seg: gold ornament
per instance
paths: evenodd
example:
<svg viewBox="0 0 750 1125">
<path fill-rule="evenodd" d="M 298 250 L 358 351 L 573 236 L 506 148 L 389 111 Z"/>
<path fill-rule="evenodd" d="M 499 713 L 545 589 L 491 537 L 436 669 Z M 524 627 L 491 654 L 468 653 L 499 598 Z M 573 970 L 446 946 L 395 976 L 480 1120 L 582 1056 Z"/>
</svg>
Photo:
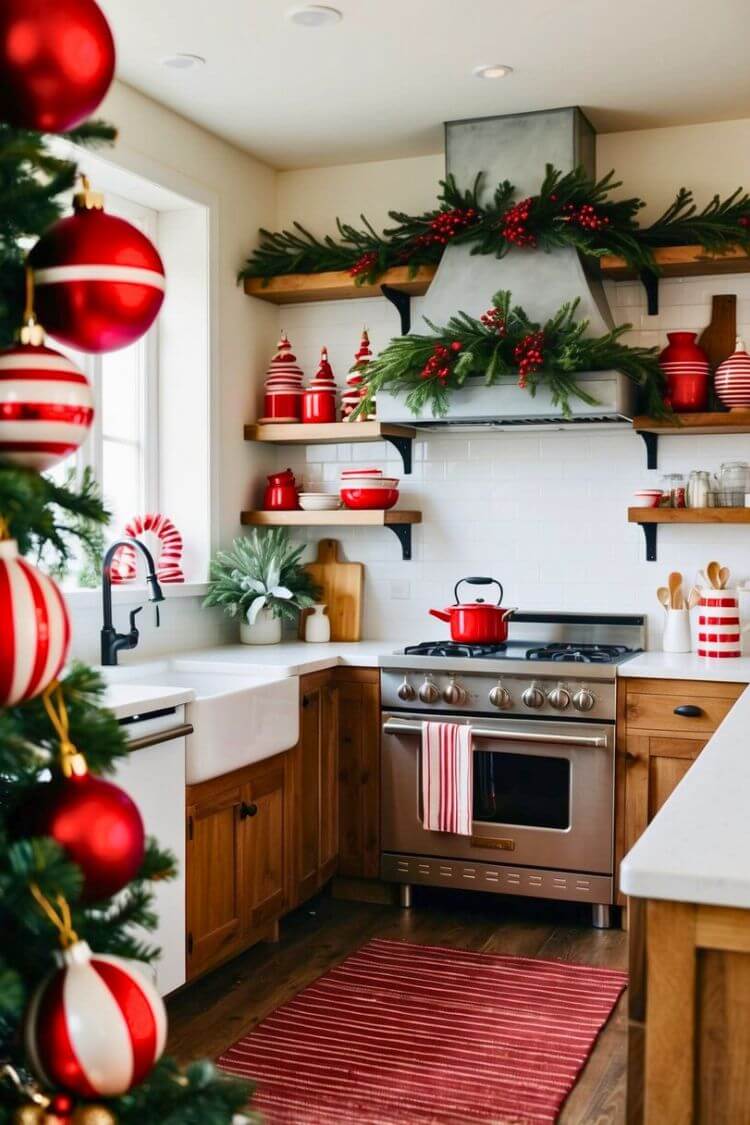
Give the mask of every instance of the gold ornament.
<svg viewBox="0 0 750 1125">
<path fill-rule="evenodd" d="M 106 1106 L 99 1104 L 78 1105 L 72 1117 L 72 1125 L 116 1125 L 116 1118 Z"/>
<path fill-rule="evenodd" d="M 14 1112 L 13 1121 L 13 1125 L 43 1125 L 45 1114 L 45 1110 L 43 1106 L 30 1103 L 20 1107 Z"/>
</svg>

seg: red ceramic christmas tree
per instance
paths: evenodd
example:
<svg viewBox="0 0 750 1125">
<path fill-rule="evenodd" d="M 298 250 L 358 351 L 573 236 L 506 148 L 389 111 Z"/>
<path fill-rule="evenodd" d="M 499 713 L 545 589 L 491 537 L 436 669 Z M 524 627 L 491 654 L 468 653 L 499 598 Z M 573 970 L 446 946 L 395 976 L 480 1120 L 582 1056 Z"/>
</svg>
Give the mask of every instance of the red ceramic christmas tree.
<svg viewBox="0 0 750 1125">
<path fill-rule="evenodd" d="M 363 328 L 360 344 L 355 356 L 355 361 L 349 373 L 347 380 L 347 388 L 342 397 L 342 421 L 350 421 L 352 415 L 365 395 L 363 371 L 363 367 L 369 363 L 372 358 L 372 353 L 367 329 Z M 370 420 L 375 417 L 374 412 L 368 415 L 359 414 L 355 420 L 360 421 Z"/>
<path fill-rule="evenodd" d="M 303 401 L 303 423 L 330 423 L 336 421 L 336 381 L 328 357 L 327 347 L 321 348 L 321 358 L 317 369 L 311 382 L 304 392 Z"/>
<path fill-rule="evenodd" d="M 301 405 L 303 372 L 297 361 L 286 333 L 282 332 L 277 348 L 266 372 L 263 422 L 297 422 L 301 420 Z"/>
</svg>

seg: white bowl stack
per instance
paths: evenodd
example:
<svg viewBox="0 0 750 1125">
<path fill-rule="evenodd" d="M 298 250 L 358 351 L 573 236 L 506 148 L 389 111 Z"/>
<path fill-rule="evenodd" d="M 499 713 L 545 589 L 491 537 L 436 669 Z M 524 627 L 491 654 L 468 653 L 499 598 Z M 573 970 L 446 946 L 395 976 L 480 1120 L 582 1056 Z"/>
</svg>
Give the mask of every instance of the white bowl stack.
<svg viewBox="0 0 750 1125">
<path fill-rule="evenodd" d="M 312 491 L 310 492 L 299 492 L 299 500 L 300 508 L 307 511 L 328 511 L 340 509 L 342 501 L 338 495 L 330 492 L 322 492 Z"/>
</svg>

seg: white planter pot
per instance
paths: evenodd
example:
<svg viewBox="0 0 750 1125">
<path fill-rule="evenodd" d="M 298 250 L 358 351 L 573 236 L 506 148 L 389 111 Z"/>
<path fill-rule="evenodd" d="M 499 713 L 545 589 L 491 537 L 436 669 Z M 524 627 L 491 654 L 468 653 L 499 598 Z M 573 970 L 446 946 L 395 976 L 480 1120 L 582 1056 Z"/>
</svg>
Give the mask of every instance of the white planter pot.
<svg viewBox="0 0 750 1125">
<path fill-rule="evenodd" d="M 242 622 L 240 626 L 240 639 L 242 644 L 257 645 L 266 645 L 280 643 L 282 634 L 282 623 L 280 618 L 274 617 L 270 609 L 262 609 L 253 624 Z"/>
</svg>

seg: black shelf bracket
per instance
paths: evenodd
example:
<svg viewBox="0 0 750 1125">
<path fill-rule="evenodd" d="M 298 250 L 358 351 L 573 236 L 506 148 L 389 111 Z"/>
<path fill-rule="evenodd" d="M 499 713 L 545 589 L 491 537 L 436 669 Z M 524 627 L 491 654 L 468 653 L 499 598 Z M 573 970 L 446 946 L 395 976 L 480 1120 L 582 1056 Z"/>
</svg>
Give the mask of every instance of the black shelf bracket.
<svg viewBox="0 0 750 1125">
<path fill-rule="evenodd" d="M 412 557 L 412 524 L 389 523 L 384 525 L 391 530 L 396 536 L 402 548 L 402 560 L 409 561 Z"/>
<path fill-rule="evenodd" d="M 646 545 L 646 560 L 650 562 L 657 562 L 657 542 L 658 524 L 654 523 L 642 523 L 641 526 L 644 534 Z"/>
<path fill-rule="evenodd" d="M 647 455 L 647 469 L 655 471 L 658 467 L 658 434 L 653 432 L 643 431 L 637 431 L 645 443 Z"/>
<path fill-rule="evenodd" d="M 647 312 L 649 316 L 653 316 L 658 315 L 659 309 L 659 281 L 658 276 L 651 270 L 645 269 L 640 272 L 640 279 L 645 289 L 647 300 Z"/>
<path fill-rule="evenodd" d="M 401 326 L 401 334 L 405 335 L 409 333 L 411 325 L 411 298 L 409 294 L 405 293 L 398 289 L 383 283 L 380 287 L 384 297 L 393 304 L 399 313 Z"/>
<path fill-rule="evenodd" d="M 409 437 L 399 436 L 390 436 L 384 435 L 384 439 L 396 448 L 402 459 L 405 475 L 410 475 L 412 472 L 412 455 L 413 439 Z"/>
</svg>

